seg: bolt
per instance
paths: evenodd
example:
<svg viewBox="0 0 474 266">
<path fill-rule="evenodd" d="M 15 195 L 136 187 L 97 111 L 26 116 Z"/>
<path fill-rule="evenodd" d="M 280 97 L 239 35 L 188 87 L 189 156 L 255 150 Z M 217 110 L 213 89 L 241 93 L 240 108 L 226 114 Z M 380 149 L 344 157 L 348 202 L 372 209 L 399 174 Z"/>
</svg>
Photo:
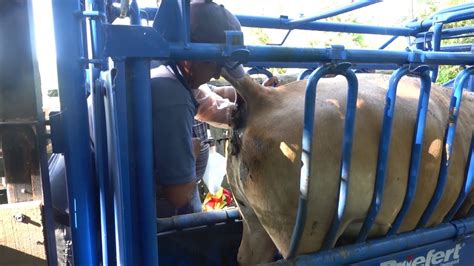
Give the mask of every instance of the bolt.
<svg viewBox="0 0 474 266">
<path fill-rule="evenodd" d="M 18 222 L 24 222 L 26 217 L 25 215 L 20 213 L 21 214 L 16 214 L 14 215 L 14 219 Z"/>
</svg>

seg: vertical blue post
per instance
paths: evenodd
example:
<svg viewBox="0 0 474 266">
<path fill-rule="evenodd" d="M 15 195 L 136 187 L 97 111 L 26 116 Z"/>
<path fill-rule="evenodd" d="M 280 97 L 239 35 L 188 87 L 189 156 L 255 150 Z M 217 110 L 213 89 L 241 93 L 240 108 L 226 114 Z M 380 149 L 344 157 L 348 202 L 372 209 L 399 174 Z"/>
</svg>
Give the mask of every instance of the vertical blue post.
<svg viewBox="0 0 474 266">
<path fill-rule="evenodd" d="M 58 81 L 62 115 L 64 126 L 65 156 L 72 236 L 73 244 L 73 252 L 75 265 L 99 265 L 98 252 L 99 248 L 97 210 L 96 198 L 94 194 L 94 183 L 91 166 L 91 156 L 85 87 L 84 65 L 81 59 L 84 55 L 82 22 L 76 13 L 81 11 L 81 2 L 76 0 L 53 0 L 53 9 L 57 56 Z"/>
<path fill-rule="evenodd" d="M 105 14 L 105 5 L 104 0 L 89 0 L 89 4 L 92 10 L 98 12 L 99 16 L 90 20 L 90 26 L 92 50 L 92 55 L 94 59 L 100 59 L 102 63 L 97 66 L 101 69 L 95 68 L 91 69 L 92 94 L 93 102 L 93 118 L 95 158 L 96 173 L 99 183 L 100 217 L 101 225 L 102 255 L 102 261 L 103 265 L 116 265 L 115 241 L 114 226 L 113 189 L 111 183 L 108 164 L 107 143 L 104 98 L 103 93 L 105 89 L 99 81 L 98 76 L 99 70 L 105 70 L 108 68 L 106 59 L 103 54 L 104 46 L 104 38 L 103 23 L 106 23 Z"/>
<path fill-rule="evenodd" d="M 140 59 L 134 58 L 130 60 L 130 69 L 132 73 L 130 81 L 129 95 L 131 99 L 131 109 L 133 120 L 132 126 L 133 136 L 131 140 L 135 163 L 134 162 L 135 178 L 132 182 L 136 182 L 137 194 L 137 203 L 139 205 L 134 207 L 138 210 L 138 227 L 141 247 L 140 249 L 141 265 L 158 265 L 158 250 L 156 220 L 156 206 L 155 183 L 153 173 L 153 152 L 152 129 L 152 97 L 150 79 L 150 63 L 149 59 Z M 131 24 L 136 25 L 140 25 L 141 18 L 138 6 L 136 0 L 131 2 L 130 12 Z"/>
<path fill-rule="evenodd" d="M 135 222 L 134 193 L 132 172 L 130 168 L 130 161 L 133 154 L 130 153 L 129 136 L 129 127 L 130 121 L 129 117 L 128 98 L 126 87 L 127 82 L 125 60 L 119 59 L 114 59 L 114 63 L 117 73 L 113 79 L 114 83 L 111 91 L 112 105 L 113 137 L 113 154 L 114 172 L 113 178 L 114 194 L 114 208 L 117 260 L 117 265 L 140 265 L 137 254 L 138 246 L 137 247 L 138 239 L 135 232 L 139 229 Z"/>
</svg>

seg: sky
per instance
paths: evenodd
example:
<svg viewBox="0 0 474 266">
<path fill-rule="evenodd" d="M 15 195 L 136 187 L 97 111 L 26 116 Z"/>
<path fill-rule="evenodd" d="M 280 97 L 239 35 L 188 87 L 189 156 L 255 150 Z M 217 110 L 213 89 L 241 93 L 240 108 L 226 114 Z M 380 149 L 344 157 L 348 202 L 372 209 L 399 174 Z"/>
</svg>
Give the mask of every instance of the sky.
<svg viewBox="0 0 474 266">
<path fill-rule="evenodd" d="M 274 17 L 285 15 L 291 18 L 310 16 L 330 9 L 349 4 L 355 0 L 336 0 L 332 1 L 320 0 L 293 0 L 289 1 L 277 0 L 214 0 L 218 3 L 222 4 L 234 14 L 259 15 Z M 54 35 L 52 21 L 51 0 L 33 0 L 34 15 L 36 30 L 37 51 L 43 90 L 53 89 L 57 87 Z M 386 0 L 380 3 L 351 12 L 350 16 L 362 23 L 375 23 L 380 26 L 401 26 L 403 21 L 413 17 L 423 6 L 416 0 Z M 294 31 L 290 35 L 285 44 L 289 46 L 307 46 L 310 40 L 318 41 L 336 33 L 301 31 Z M 366 44 L 371 48 L 375 48 L 384 43 L 391 36 L 365 35 Z M 281 30 L 265 30 L 269 37 L 271 43 L 280 43 L 287 31 Z M 251 45 L 259 44 L 255 37 L 249 34 L 249 29 L 243 28 L 245 43 Z M 407 46 L 407 38 L 400 38 L 390 49 L 402 49 Z M 140 6 L 156 6 L 157 0 L 139 0 Z M 443 0 L 438 0 L 442 5 Z"/>
</svg>

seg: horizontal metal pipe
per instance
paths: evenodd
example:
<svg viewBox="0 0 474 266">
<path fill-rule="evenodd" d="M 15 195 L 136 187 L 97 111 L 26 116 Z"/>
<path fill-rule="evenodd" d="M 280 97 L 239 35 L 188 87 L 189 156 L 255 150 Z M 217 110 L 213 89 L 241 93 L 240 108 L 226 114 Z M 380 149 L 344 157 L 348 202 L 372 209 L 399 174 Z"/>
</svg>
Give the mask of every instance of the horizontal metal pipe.
<svg viewBox="0 0 474 266">
<path fill-rule="evenodd" d="M 305 23 L 314 21 L 339 15 L 345 13 L 358 9 L 381 2 L 381 0 L 361 0 L 361 1 L 350 4 L 346 6 L 340 7 L 333 10 L 327 11 L 317 15 L 313 16 L 290 20 L 287 24 L 288 25 L 293 27 L 304 24 Z"/>
<path fill-rule="evenodd" d="M 363 243 L 336 248 L 328 251 L 319 252 L 313 255 L 307 255 L 299 256 L 296 260 L 296 264 L 301 265 L 344 265 L 369 259 L 410 249 L 448 239 L 452 238 L 457 236 L 459 232 L 457 228 L 466 228 L 464 235 L 468 235 L 474 233 L 474 218 L 468 218 L 449 223 L 442 224 L 430 229 L 422 229 L 408 233 L 405 233 L 395 237 L 386 237 L 379 240 L 370 241 L 367 243 Z M 367 248 L 369 243 L 370 248 Z"/>
<path fill-rule="evenodd" d="M 280 17 L 278 18 L 272 17 L 254 16 L 242 15 L 236 15 L 242 26 L 247 27 L 269 28 L 278 29 L 295 29 L 306 30 L 329 31 L 335 32 L 358 33 L 385 35 L 413 36 L 418 32 L 416 28 L 394 27 L 384 27 L 351 23 L 323 22 L 312 22 L 301 25 L 291 26 L 287 24 L 290 20 L 286 17 Z"/>
<path fill-rule="evenodd" d="M 311 68 L 315 69 L 321 65 L 317 62 L 275 62 L 261 61 L 257 62 L 251 61 L 244 64 L 244 66 L 251 67 L 263 67 L 286 68 L 302 68 L 306 69 Z M 352 64 L 351 69 L 368 69 L 389 70 L 393 70 L 399 67 L 397 64 L 366 64 L 363 63 L 359 64 Z"/>
<path fill-rule="evenodd" d="M 224 222 L 233 221 L 240 218 L 240 214 L 237 208 L 232 209 L 216 211 L 197 213 L 175 216 L 168 218 L 161 218 L 157 219 L 157 229 L 158 233 L 173 230 L 177 230 L 200 226 L 211 225 L 218 223 Z"/>
<path fill-rule="evenodd" d="M 444 29 L 442 32 L 442 37 L 449 37 L 467 33 L 473 33 L 474 31 L 474 26 L 467 26 L 465 27 L 454 28 L 448 29 Z"/>
<path fill-rule="evenodd" d="M 426 52 L 415 52 L 399 51 L 388 51 L 355 49 L 348 49 L 343 51 L 338 60 L 347 61 L 355 63 L 382 63 L 405 64 L 409 63 L 454 65 L 465 64 L 474 64 L 474 59 L 471 53 Z M 306 48 L 284 47 L 252 46 L 246 46 L 249 52 L 248 58 L 254 61 L 281 62 L 328 62 L 332 61 L 332 48 Z M 177 60 L 187 59 L 192 60 L 206 59 L 213 60 L 223 60 L 222 50 L 219 49 L 219 45 L 192 44 L 188 50 L 182 49 L 180 45 L 170 45 L 170 58 Z"/>
<path fill-rule="evenodd" d="M 311 22 L 303 25 L 291 26 L 287 24 L 292 20 L 284 16 L 280 17 L 247 16 L 249 15 L 236 15 L 242 26 L 247 27 L 269 28 L 280 29 L 296 29 L 307 30 L 330 31 L 336 32 L 359 33 L 386 35 L 413 36 L 418 32 L 416 27 L 407 28 L 403 27 L 383 27 L 368 25 L 364 25 L 353 23 L 322 22 Z M 149 19 L 155 18 L 158 8 L 145 8 L 140 11 L 144 12 Z M 116 5 L 113 5 L 111 11 L 112 15 L 116 17 L 120 15 L 120 7 Z"/>
<path fill-rule="evenodd" d="M 407 26 L 409 28 L 418 29 L 420 33 L 420 31 L 425 31 L 427 30 L 436 23 L 443 23 L 445 24 L 459 21 L 464 20 L 473 19 L 474 17 L 474 8 L 466 8 L 468 9 L 461 10 L 456 13 L 448 13 L 450 12 L 444 13 L 439 15 L 435 18 L 424 20 L 409 23 Z"/>
</svg>

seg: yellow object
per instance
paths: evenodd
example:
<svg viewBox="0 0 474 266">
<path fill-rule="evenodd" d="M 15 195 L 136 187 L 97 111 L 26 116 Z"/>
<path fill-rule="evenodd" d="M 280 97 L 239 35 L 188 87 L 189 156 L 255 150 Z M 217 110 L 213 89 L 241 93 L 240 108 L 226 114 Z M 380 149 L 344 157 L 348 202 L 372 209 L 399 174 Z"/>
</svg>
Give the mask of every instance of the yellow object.
<svg viewBox="0 0 474 266">
<path fill-rule="evenodd" d="M 215 194 L 207 193 L 202 206 L 204 212 L 215 210 L 219 210 L 223 209 L 229 205 L 232 201 L 232 196 L 230 192 L 230 191 L 221 187 Z"/>
</svg>

